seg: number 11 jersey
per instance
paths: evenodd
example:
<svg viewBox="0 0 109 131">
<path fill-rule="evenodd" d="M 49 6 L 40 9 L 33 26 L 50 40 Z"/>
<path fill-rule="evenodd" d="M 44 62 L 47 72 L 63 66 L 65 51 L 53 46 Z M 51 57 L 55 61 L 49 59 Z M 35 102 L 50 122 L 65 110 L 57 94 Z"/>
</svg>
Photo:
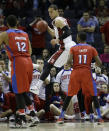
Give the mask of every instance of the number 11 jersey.
<svg viewBox="0 0 109 131">
<path fill-rule="evenodd" d="M 73 56 L 73 69 L 82 68 L 90 69 L 91 67 L 91 63 L 93 58 L 98 55 L 98 54 L 95 48 L 87 44 L 78 44 L 74 46 L 70 49 L 70 54 L 74 55 Z"/>
</svg>

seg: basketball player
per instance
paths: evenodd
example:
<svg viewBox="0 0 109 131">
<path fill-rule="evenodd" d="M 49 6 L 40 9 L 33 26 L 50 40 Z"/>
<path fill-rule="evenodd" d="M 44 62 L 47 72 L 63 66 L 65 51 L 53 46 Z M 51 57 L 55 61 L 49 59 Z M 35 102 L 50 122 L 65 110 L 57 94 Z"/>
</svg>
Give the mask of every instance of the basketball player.
<svg viewBox="0 0 109 131">
<path fill-rule="evenodd" d="M 61 112 L 60 119 L 59 117 L 58 123 L 63 123 L 64 114 L 72 97 L 73 96 L 77 94 L 80 89 L 82 89 L 82 92 L 84 96 L 92 96 L 93 101 L 96 109 L 99 121 L 102 121 L 101 116 L 100 110 L 99 108 L 99 104 L 97 96 L 97 92 L 96 85 L 95 81 L 92 79 L 91 68 L 91 62 L 93 58 L 94 58 L 97 64 L 97 65 L 102 66 L 102 63 L 95 48 L 91 47 L 90 45 L 86 44 L 86 33 L 84 32 L 79 32 L 77 36 L 77 40 L 79 43 L 79 44 L 71 48 L 70 51 L 69 57 L 67 62 L 68 64 L 72 63 L 72 59 L 73 61 L 73 70 L 71 74 L 68 89 L 68 95 L 65 100 L 62 111 Z M 87 104 L 86 102 L 85 104 Z"/>
<path fill-rule="evenodd" d="M 48 60 L 48 64 L 46 66 L 40 78 L 40 79 L 37 84 L 37 88 L 40 88 L 43 83 L 45 79 L 48 75 L 50 71 L 50 70 L 53 66 L 53 65 L 57 67 L 62 67 L 67 61 L 68 53 L 71 47 L 77 44 L 73 41 L 72 40 L 71 34 L 71 30 L 68 24 L 66 19 L 62 17 L 59 16 L 59 14 L 58 9 L 56 5 L 50 5 L 50 7 L 48 9 L 49 15 L 52 20 L 53 20 L 52 23 L 54 29 L 51 29 L 48 25 L 48 30 L 49 34 L 54 38 L 51 40 L 51 44 L 53 45 L 60 44 L 60 47 L 58 51 L 52 55 L 50 59 Z"/>
<path fill-rule="evenodd" d="M 73 69 L 72 70 L 71 65 L 67 64 L 64 64 L 64 68 L 57 74 L 55 82 L 58 82 L 60 84 L 62 91 L 64 91 L 67 96 L 68 93 L 68 86 L 70 78 L 71 73 Z M 67 109 L 67 110 L 68 113 L 66 113 L 70 115 L 75 114 L 73 115 L 74 117 L 72 118 L 77 118 L 75 119 L 79 118 L 79 109 L 77 96 L 76 94 L 73 98 L 72 96 L 72 100 L 71 100 Z"/>
<path fill-rule="evenodd" d="M 36 115 L 35 114 L 33 110 L 33 107 L 32 102 L 29 97 L 28 98 L 27 92 L 29 92 L 30 85 L 32 78 L 32 73 L 33 69 L 31 57 L 31 48 L 29 39 L 27 33 L 24 32 L 20 30 L 16 29 L 17 22 L 17 18 L 13 15 L 11 15 L 7 17 L 7 24 L 9 28 L 7 31 L 0 33 L 0 46 L 3 42 L 4 43 L 8 54 L 8 56 L 11 62 L 11 75 L 12 87 L 13 91 L 15 94 L 17 107 L 16 120 L 15 126 L 18 127 L 26 127 L 25 109 L 25 107 L 26 105 L 30 112 L 31 117 L 32 116 Z"/>
</svg>

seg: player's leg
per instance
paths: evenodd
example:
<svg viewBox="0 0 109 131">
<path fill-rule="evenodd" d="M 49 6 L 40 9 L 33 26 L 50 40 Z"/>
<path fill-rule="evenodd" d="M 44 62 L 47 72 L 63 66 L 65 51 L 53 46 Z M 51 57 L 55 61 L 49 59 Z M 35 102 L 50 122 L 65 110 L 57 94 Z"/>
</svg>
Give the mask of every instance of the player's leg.
<svg viewBox="0 0 109 131">
<path fill-rule="evenodd" d="M 43 82 L 47 77 L 49 75 L 50 71 L 53 66 L 52 64 L 48 63 L 47 64 L 42 73 L 40 77 L 40 78 Z"/>
<path fill-rule="evenodd" d="M 73 96 L 77 94 L 80 89 L 78 80 L 78 76 L 79 76 L 77 71 L 73 70 L 71 74 L 68 88 L 68 95 L 65 100 L 63 106 L 61 113 L 59 117 L 58 123 L 62 123 L 61 122 L 63 123 L 63 120 L 65 112 L 69 104 L 72 97 Z"/>
<path fill-rule="evenodd" d="M 82 89 L 80 89 L 77 95 L 79 107 L 81 114 L 81 119 L 83 116 L 83 119 L 86 112 L 84 101 L 84 96 L 82 92 Z"/>
<path fill-rule="evenodd" d="M 72 98 L 66 111 L 66 114 L 72 116 L 72 119 L 77 119 L 75 120 L 80 119 L 80 111 L 78 102 L 77 95 L 74 95 Z M 71 118 L 71 117 L 70 116 L 70 118 Z"/>
<path fill-rule="evenodd" d="M 97 115 L 99 120 L 101 120 L 102 116 L 101 115 L 100 106 L 97 95 L 97 89 L 95 81 L 92 79 L 93 88 L 90 88 L 94 90 L 92 91 L 93 90 L 90 91 L 92 96 L 92 101 L 93 99 L 94 106 L 96 109 Z"/>
<path fill-rule="evenodd" d="M 100 107 L 99 103 L 98 98 L 97 96 L 92 96 L 92 98 L 94 105 L 95 108 L 97 113 L 98 119 L 101 119 L 102 118 L 101 114 Z"/>
<path fill-rule="evenodd" d="M 39 89 L 42 85 L 46 78 L 49 74 L 51 69 L 56 61 L 58 60 L 59 56 L 63 53 L 64 49 L 61 49 L 59 50 L 51 56 L 51 57 L 48 61 L 48 63 L 44 69 L 40 77 L 40 79 L 37 83 L 37 88 Z"/>
<path fill-rule="evenodd" d="M 25 102 L 26 105 L 29 112 L 29 116 L 31 116 L 31 121 L 30 126 L 34 126 L 38 124 L 39 122 L 38 116 L 37 118 L 34 108 L 34 107 L 30 98 L 27 94 L 28 93 L 23 93 L 24 98 Z"/>
<path fill-rule="evenodd" d="M 48 61 L 48 63 L 45 68 L 42 74 L 41 75 L 40 79 L 43 81 L 44 81 L 50 72 L 50 71 L 54 64 L 62 53 L 63 53 L 63 50 L 61 49 L 59 50 L 51 56 L 51 57 Z"/>
<path fill-rule="evenodd" d="M 94 105 L 96 109 L 97 115 L 99 120 L 101 120 L 101 115 L 99 103 L 97 96 L 97 91 L 96 84 L 91 75 L 91 72 L 87 70 L 87 74 L 86 75 L 84 80 L 83 78 L 83 86 L 82 84 L 83 88 L 84 92 L 83 90 L 84 94 L 88 95 L 87 94 L 87 93 L 92 96 L 92 100 L 94 103 Z"/>
<path fill-rule="evenodd" d="M 15 95 L 16 101 L 17 109 L 15 122 L 15 126 L 18 127 L 27 127 L 26 123 L 27 121 L 26 122 L 25 111 L 25 104 L 26 106 L 23 94 L 17 94 Z M 22 122 L 23 120 L 23 124 Z"/>
</svg>

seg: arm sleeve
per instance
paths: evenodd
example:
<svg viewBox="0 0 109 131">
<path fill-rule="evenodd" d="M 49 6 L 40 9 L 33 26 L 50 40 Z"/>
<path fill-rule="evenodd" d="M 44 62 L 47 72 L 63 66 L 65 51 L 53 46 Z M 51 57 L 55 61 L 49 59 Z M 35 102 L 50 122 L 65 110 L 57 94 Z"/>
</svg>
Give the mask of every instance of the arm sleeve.
<svg viewBox="0 0 109 131">
<path fill-rule="evenodd" d="M 66 38 L 72 34 L 71 30 L 67 25 L 62 28 L 63 33 L 62 34 L 59 38 L 59 40 L 62 40 Z"/>
</svg>

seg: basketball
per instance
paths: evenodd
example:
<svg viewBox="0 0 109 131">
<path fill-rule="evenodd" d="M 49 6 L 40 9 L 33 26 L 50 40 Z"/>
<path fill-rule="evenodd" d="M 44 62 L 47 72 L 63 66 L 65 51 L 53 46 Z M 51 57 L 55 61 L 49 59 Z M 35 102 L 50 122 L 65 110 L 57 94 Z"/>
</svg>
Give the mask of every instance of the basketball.
<svg viewBox="0 0 109 131">
<path fill-rule="evenodd" d="M 48 25 L 46 21 L 42 20 L 41 20 L 37 22 L 37 25 L 36 25 L 39 32 L 46 32 L 47 28 Z"/>
</svg>

